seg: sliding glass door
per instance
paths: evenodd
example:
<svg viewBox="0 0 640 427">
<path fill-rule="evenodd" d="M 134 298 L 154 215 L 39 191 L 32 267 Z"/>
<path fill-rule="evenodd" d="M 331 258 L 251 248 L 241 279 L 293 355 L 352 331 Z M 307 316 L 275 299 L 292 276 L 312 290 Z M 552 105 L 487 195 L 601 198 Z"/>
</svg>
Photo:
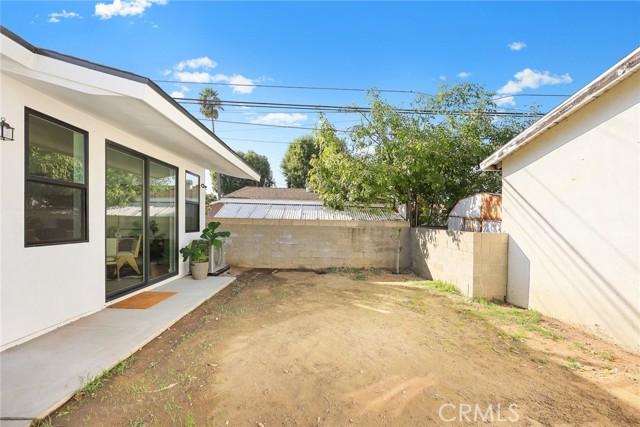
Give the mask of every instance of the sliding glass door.
<svg viewBox="0 0 640 427">
<path fill-rule="evenodd" d="M 176 168 L 114 144 L 108 144 L 106 152 L 106 258 L 105 291 L 107 300 L 127 293 L 177 273 L 177 209 L 177 172 Z"/>
<path fill-rule="evenodd" d="M 176 258 L 171 255 L 176 253 L 176 189 L 177 177 L 175 168 L 166 166 L 154 161 L 149 161 L 149 203 L 150 257 L 150 278 L 155 279 L 177 271 Z"/>
</svg>

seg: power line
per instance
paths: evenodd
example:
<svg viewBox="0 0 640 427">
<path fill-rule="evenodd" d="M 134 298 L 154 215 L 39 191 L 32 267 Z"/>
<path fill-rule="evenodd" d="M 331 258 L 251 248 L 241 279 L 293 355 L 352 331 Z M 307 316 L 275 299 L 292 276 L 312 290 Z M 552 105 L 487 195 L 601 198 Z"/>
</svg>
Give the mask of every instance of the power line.
<svg viewBox="0 0 640 427">
<path fill-rule="evenodd" d="M 560 94 L 513 94 L 511 95 L 505 95 L 497 97 L 493 97 L 492 100 L 504 99 L 514 97 L 568 97 L 572 95 Z"/>
<path fill-rule="evenodd" d="M 249 139 L 229 138 L 224 138 L 225 141 L 229 141 L 250 142 L 268 143 L 275 144 L 284 144 L 289 145 L 293 143 L 293 141 L 288 142 L 282 141 L 275 141 L 261 140 Z"/>
<path fill-rule="evenodd" d="M 153 80 L 156 82 L 180 84 L 190 84 L 226 86 L 241 87 L 253 87 L 270 88 L 285 89 L 308 90 L 353 91 L 351 92 L 367 92 L 373 89 L 356 88 L 325 87 L 313 86 L 303 86 L 281 85 L 270 85 L 253 83 L 249 84 L 212 82 L 185 81 L 173 80 Z M 427 93 L 411 90 L 385 89 L 377 89 L 373 88 L 374 91 L 386 93 L 407 93 L 421 95 L 428 95 Z"/>
<path fill-rule="evenodd" d="M 287 109 L 296 109 L 308 111 L 327 112 L 362 113 L 369 113 L 373 110 L 369 107 L 324 105 L 318 104 L 304 104 L 284 103 L 228 100 L 228 101 L 221 100 L 220 105 L 226 107 L 272 108 Z M 476 112 L 461 110 L 448 111 L 444 110 L 416 109 L 399 108 L 394 111 L 401 114 L 419 114 L 442 115 L 463 115 L 476 114 L 492 116 L 541 117 L 545 113 L 505 111 L 480 111 Z M 200 105 L 200 100 L 196 98 L 177 98 L 176 101 L 182 104 L 193 105 Z"/>
<path fill-rule="evenodd" d="M 387 93 L 404 93 L 429 96 L 429 94 L 424 92 L 412 90 L 391 89 L 363 88 L 329 87 L 315 86 L 276 85 L 272 85 L 253 83 L 233 83 L 211 82 L 185 81 L 173 80 L 154 80 L 157 82 L 179 84 L 187 84 L 210 85 L 222 86 L 245 87 L 254 87 L 269 88 L 284 89 L 307 90 L 351 91 L 354 92 L 368 92 L 372 90 L 376 92 Z M 502 96 L 491 99 L 501 99 L 511 97 L 568 97 L 572 95 L 558 94 L 515 94 L 511 95 Z"/>
<path fill-rule="evenodd" d="M 238 124 L 256 126 L 270 127 L 281 128 L 297 129 L 304 130 L 315 130 L 315 128 L 296 126 L 283 125 L 267 124 L 258 123 L 242 122 L 234 121 L 216 120 L 216 123 L 223 123 Z M 337 130 L 336 128 L 336 132 L 349 132 L 345 130 Z"/>
</svg>

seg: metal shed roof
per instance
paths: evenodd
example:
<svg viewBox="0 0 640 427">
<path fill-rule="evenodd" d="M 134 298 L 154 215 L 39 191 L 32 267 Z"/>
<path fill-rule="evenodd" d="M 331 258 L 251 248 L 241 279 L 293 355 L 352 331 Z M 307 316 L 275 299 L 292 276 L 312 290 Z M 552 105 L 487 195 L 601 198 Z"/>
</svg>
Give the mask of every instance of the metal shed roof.
<svg viewBox="0 0 640 427">
<path fill-rule="evenodd" d="M 317 205 L 290 204 L 268 203 L 245 203 L 223 202 L 221 207 L 213 216 L 213 218 L 252 219 L 268 219 L 272 220 L 283 219 L 301 220 L 348 221 L 405 221 L 397 212 L 390 212 L 377 208 L 368 208 L 350 207 L 340 211 L 323 206 Z"/>
</svg>

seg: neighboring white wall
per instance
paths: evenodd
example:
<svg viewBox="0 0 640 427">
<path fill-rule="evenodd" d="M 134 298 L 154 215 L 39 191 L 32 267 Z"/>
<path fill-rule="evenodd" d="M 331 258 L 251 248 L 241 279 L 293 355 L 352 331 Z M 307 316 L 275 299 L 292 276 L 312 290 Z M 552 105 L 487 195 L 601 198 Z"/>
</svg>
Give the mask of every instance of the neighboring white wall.
<svg viewBox="0 0 640 427">
<path fill-rule="evenodd" d="M 640 220 L 640 72 L 621 83 L 503 160 L 503 231 L 509 234 L 508 301 L 519 306 L 528 307 L 562 320 L 581 324 L 633 351 L 640 351 Z"/>
<path fill-rule="evenodd" d="M 23 340 L 105 307 L 105 139 L 110 140 L 178 167 L 179 185 L 179 213 L 185 212 L 184 193 L 185 169 L 201 175 L 203 183 L 205 169 L 184 161 L 173 154 L 157 148 L 149 141 L 141 140 L 96 118 L 85 114 L 38 92 L 12 78 L 2 75 L 2 96 L 0 100 L 2 115 L 15 129 L 15 141 L 0 141 L 0 255 L 0 348 L 5 348 Z M 88 208 L 89 242 L 25 248 L 24 242 L 24 165 L 25 106 L 85 130 L 89 132 L 89 175 Z M 199 237 L 199 233 L 184 234 L 184 216 L 179 216 L 179 248 L 191 239 Z M 204 197 L 202 193 L 201 224 L 205 222 Z M 180 274 L 186 274 L 187 266 L 179 258 Z"/>
<path fill-rule="evenodd" d="M 504 300 L 506 294 L 507 272 L 507 235 L 502 233 L 486 233 L 454 231 L 421 227 L 411 229 L 409 235 L 409 247 L 407 252 L 410 258 L 411 268 L 416 274 L 431 280 L 439 280 L 452 284 L 464 295 L 471 298 L 476 297 Z"/>
</svg>

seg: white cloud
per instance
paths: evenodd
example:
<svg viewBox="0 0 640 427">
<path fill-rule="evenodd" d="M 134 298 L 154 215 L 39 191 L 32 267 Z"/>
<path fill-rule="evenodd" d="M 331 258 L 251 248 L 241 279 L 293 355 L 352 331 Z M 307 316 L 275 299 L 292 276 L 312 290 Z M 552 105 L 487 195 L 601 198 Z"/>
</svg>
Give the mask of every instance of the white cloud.
<svg viewBox="0 0 640 427">
<path fill-rule="evenodd" d="M 248 94 L 252 93 L 256 86 L 254 85 L 254 81 L 241 75 L 234 75 L 228 78 L 228 82 L 232 85 L 233 93 Z"/>
<path fill-rule="evenodd" d="M 205 56 L 206 57 L 202 57 L 185 60 L 180 62 L 174 66 L 174 69 L 178 71 L 182 71 L 186 68 L 191 69 L 196 69 L 203 68 L 208 69 L 217 67 L 217 63 L 213 61 L 209 58 Z"/>
<path fill-rule="evenodd" d="M 208 83 L 212 81 L 211 75 L 207 72 L 174 72 L 174 76 L 178 81 L 183 82 Z"/>
<path fill-rule="evenodd" d="M 446 76 L 442 75 L 440 75 L 439 78 L 439 80 L 444 81 L 446 81 L 447 80 Z"/>
<path fill-rule="evenodd" d="M 508 44 L 508 48 L 513 51 L 519 51 L 523 49 L 527 46 L 526 43 L 520 41 L 516 41 Z"/>
<path fill-rule="evenodd" d="M 493 99 L 493 100 L 497 106 L 504 106 L 502 105 L 514 106 L 515 104 L 514 97 L 512 96 L 502 96 L 494 98 Z"/>
<path fill-rule="evenodd" d="M 137 16 L 141 15 L 150 7 L 155 4 L 166 5 L 169 0 L 129 0 L 131 1 L 123 0 L 113 0 L 111 4 L 105 3 L 97 3 L 95 6 L 95 15 L 102 19 L 109 19 L 115 16 Z"/>
<path fill-rule="evenodd" d="M 67 19 L 72 18 L 81 18 L 80 14 L 79 14 L 75 12 L 67 12 L 67 11 L 63 9 L 62 12 L 56 12 L 49 14 L 49 18 L 48 22 L 53 23 L 59 23 L 61 18 Z"/>
<path fill-rule="evenodd" d="M 222 82 L 227 83 L 233 88 L 233 93 L 248 94 L 252 93 L 256 87 L 253 80 L 241 75 L 234 75 L 230 76 L 223 74 L 211 74 L 207 72 L 202 72 L 198 71 L 192 72 L 183 71 L 183 72 L 178 71 L 174 73 L 174 78 L 181 82 L 210 83 L 218 83 Z"/>
<path fill-rule="evenodd" d="M 532 89 L 536 89 L 541 86 L 546 85 L 553 85 L 570 83 L 573 81 L 571 77 L 568 73 L 561 75 L 552 74 L 548 71 L 541 72 L 527 68 L 514 74 L 516 81 L 511 80 L 497 92 L 503 94 L 513 94 L 518 93 L 527 88 Z"/>
<path fill-rule="evenodd" d="M 251 123 L 258 124 L 278 125 L 299 126 L 301 125 L 303 121 L 307 120 L 307 116 L 303 114 L 297 113 L 289 114 L 291 113 L 270 113 L 252 120 Z"/>
<path fill-rule="evenodd" d="M 521 92 L 525 89 L 536 89 L 542 86 L 548 85 L 567 84 L 573 81 L 571 77 L 568 73 L 561 75 L 552 74 L 548 71 L 541 72 L 527 68 L 514 74 L 515 80 L 509 80 L 504 86 L 497 90 L 496 94 L 506 96 L 494 99 L 498 105 L 502 105 L 506 104 L 513 105 L 515 104 L 513 97 L 507 96 L 516 94 Z"/>
<path fill-rule="evenodd" d="M 169 95 L 173 98 L 183 98 L 185 97 L 185 93 L 180 91 L 174 91 Z"/>
<path fill-rule="evenodd" d="M 229 84 L 233 88 L 233 93 L 248 94 L 252 93 L 255 89 L 255 79 L 251 79 L 239 74 L 229 75 L 217 73 L 218 74 L 210 74 L 207 70 L 217 67 L 217 63 L 208 57 L 204 56 L 198 58 L 188 59 L 180 62 L 173 67 L 173 74 L 174 78 L 181 82 L 212 83 L 219 83 L 221 82 Z"/>
<path fill-rule="evenodd" d="M 463 71 L 457 74 L 457 77 L 461 79 L 465 79 L 471 76 L 471 73 Z"/>
</svg>

